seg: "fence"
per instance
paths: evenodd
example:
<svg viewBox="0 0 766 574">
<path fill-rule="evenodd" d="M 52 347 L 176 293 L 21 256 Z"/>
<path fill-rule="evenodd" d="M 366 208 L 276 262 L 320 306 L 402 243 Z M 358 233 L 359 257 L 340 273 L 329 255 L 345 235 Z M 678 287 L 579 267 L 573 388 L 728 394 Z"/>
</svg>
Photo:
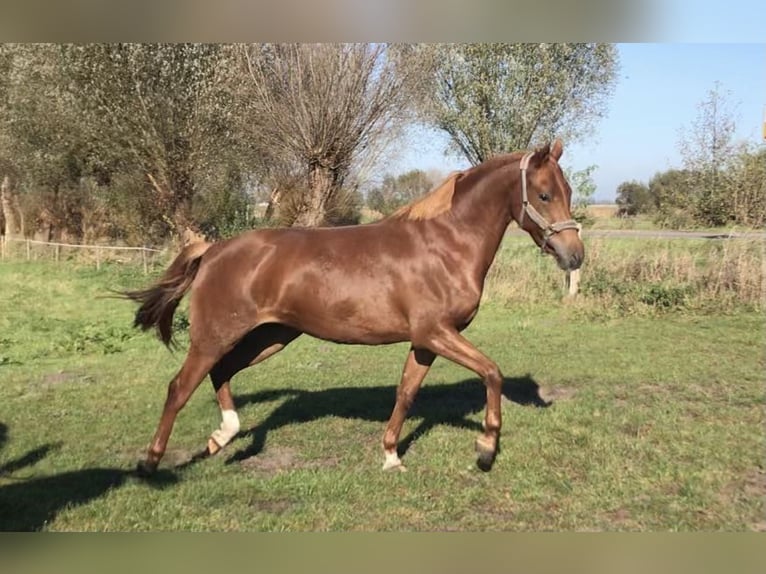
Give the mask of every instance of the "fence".
<svg viewBox="0 0 766 574">
<path fill-rule="evenodd" d="M 153 262 L 156 255 L 164 251 L 146 247 L 133 247 L 75 244 L 56 242 L 50 242 L 20 238 L 13 238 L 0 236 L 0 260 L 4 260 L 9 256 L 8 241 L 24 244 L 25 257 L 28 261 L 37 256 L 33 252 L 33 246 L 53 247 L 54 253 L 54 258 L 56 262 L 60 261 L 62 248 L 70 249 L 91 250 L 95 252 L 95 268 L 100 269 L 101 263 L 105 260 L 104 253 L 124 251 L 136 253 L 140 253 L 144 274 L 148 273 L 149 264 Z M 578 293 L 580 280 L 580 269 L 566 272 L 564 286 L 565 291 L 568 296 L 573 296 Z"/>
<path fill-rule="evenodd" d="M 149 264 L 152 263 L 157 254 L 162 253 L 161 250 L 145 247 L 111 246 L 99 245 L 74 244 L 58 242 L 51 242 L 21 238 L 0 236 L 0 259 L 4 260 L 11 255 L 8 243 L 23 244 L 25 257 L 28 261 L 38 257 L 39 252 L 36 248 L 41 246 L 46 249 L 53 248 L 53 256 L 56 262 L 60 261 L 62 256 L 62 249 L 79 250 L 95 253 L 95 268 L 100 269 L 102 262 L 109 260 L 108 254 L 119 252 L 128 252 L 140 254 L 144 274 L 148 273 Z"/>
</svg>

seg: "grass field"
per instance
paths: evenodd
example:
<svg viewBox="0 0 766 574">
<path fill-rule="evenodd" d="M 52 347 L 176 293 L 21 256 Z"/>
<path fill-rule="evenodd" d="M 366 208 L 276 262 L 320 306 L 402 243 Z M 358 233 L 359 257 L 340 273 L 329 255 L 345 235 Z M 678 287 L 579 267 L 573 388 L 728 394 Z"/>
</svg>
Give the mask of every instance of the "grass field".
<svg viewBox="0 0 766 574">
<path fill-rule="evenodd" d="M 137 267 L 15 262 L 0 262 L 0 530 L 764 530 L 764 323 L 756 286 L 722 281 L 716 292 L 705 290 L 720 257 L 760 271 L 761 260 L 720 248 L 652 246 L 651 258 L 645 245 L 590 245 L 594 272 L 615 252 L 636 250 L 620 260 L 654 262 L 659 282 L 649 272 L 626 268 L 636 286 L 622 292 L 604 277 L 583 280 L 583 297 L 572 303 L 559 302 L 560 275 L 550 262 L 509 241 L 489 279 L 487 301 L 466 335 L 499 363 L 505 375 L 501 450 L 492 472 L 482 473 L 474 465 L 473 443 L 483 415 L 484 388 L 474 375 L 439 358 L 430 372 L 402 433 L 406 473 L 382 473 L 381 436 L 392 406 L 406 346 L 348 347 L 302 338 L 274 358 L 235 377 L 233 388 L 243 426 L 243 433 L 217 457 L 192 461 L 220 420 L 210 384 L 203 384 L 179 417 L 157 478 L 146 482 L 131 473 L 155 429 L 168 381 L 183 360 L 183 351 L 170 354 L 154 337 L 131 329 L 134 306 L 108 297 L 108 288 L 133 288 L 148 282 Z M 679 298 L 645 297 L 656 285 L 689 287 Z M 750 302 L 726 293 L 754 289 Z M 727 304 L 710 305 L 716 296 Z"/>
</svg>

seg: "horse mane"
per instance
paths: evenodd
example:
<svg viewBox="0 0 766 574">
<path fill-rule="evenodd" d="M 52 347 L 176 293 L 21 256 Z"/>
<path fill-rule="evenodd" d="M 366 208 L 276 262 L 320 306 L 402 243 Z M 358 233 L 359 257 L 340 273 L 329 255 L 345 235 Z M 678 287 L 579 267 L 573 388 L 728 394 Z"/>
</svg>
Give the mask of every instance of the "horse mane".
<svg viewBox="0 0 766 574">
<path fill-rule="evenodd" d="M 434 218 L 450 210 L 452 206 L 452 202 L 455 191 L 455 184 L 458 177 L 462 176 L 462 172 L 453 172 L 448 178 L 421 198 L 414 201 L 400 208 L 391 215 L 392 218 L 406 219 L 411 220 L 422 220 Z"/>
<path fill-rule="evenodd" d="M 432 219 L 446 212 L 451 210 L 455 188 L 456 180 L 468 174 L 478 175 L 490 171 L 510 162 L 521 158 L 525 152 L 514 152 L 494 156 L 481 164 L 470 168 L 466 171 L 457 171 L 452 173 L 439 185 L 422 197 L 400 208 L 393 213 L 390 218 L 414 220 L 423 220 Z M 532 162 L 541 162 L 550 155 L 550 144 L 546 144 L 535 149 Z"/>
</svg>

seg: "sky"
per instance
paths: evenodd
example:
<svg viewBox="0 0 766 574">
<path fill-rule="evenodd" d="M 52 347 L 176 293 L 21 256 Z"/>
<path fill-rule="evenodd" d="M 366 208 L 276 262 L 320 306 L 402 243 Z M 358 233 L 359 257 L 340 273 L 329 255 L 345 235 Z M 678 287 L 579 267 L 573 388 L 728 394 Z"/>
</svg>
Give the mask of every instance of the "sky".
<svg viewBox="0 0 766 574">
<path fill-rule="evenodd" d="M 617 187 L 623 182 L 633 180 L 647 182 L 655 173 L 683 165 L 679 145 L 680 130 L 691 125 L 698 115 L 698 106 L 718 81 L 732 110 L 737 127 L 735 139 L 763 143 L 762 128 L 766 115 L 766 43 L 754 44 L 655 43 L 651 44 L 617 44 L 620 62 L 617 86 L 608 105 L 606 117 L 598 122 L 592 135 L 582 141 L 565 144 L 561 165 L 576 170 L 593 165 L 597 166 L 592 178 L 597 187 L 593 198 L 598 202 L 614 202 Z M 469 166 L 463 159 L 443 153 L 448 139 L 437 132 L 419 132 L 403 149 L 398 160 L 391 167 L 394 173 L 411 169 L 438 170 L 448 173 Z"/>
</svg>

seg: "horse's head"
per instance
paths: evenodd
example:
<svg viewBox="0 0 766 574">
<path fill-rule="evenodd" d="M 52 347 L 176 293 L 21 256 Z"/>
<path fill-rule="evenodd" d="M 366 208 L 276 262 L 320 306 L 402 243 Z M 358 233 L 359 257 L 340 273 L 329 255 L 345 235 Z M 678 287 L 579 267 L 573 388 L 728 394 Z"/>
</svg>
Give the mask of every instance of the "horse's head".
<svg viewBox="0 0 766 574">
<path fill-rule="evenodd" d="M 554 255 L 559 266 L 564 270 L 574 270 L 580 267 L 584 258 L 584 247 L 579 234 L 579 224 L 572 219 L 570 208 L 572 191 L 558 163 L 563 151 L 562 142 L 557 139 L 553 143 L 523 156 L 520 162 L 520 193 L 517 197 L 521 199 L 515 213 L 515 218 L 521 228 L 527 231 L 541 249 L 546 253 Z"/>
</svg>

